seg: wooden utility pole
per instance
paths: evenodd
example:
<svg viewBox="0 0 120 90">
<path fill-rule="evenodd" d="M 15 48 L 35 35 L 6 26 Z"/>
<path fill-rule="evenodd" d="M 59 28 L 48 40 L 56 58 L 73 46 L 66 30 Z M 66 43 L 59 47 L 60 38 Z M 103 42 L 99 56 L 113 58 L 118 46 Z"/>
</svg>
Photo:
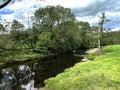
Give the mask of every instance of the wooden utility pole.
<svg viewBox="0 0 120 90">
<path fill-rule="evenodd" d="M 102 13 L 101 14 L 99 21 L 98 36 L 98 51 L 99 55 L 102 55 L 102 51 L 101 38 L 103 29 L 103 25 L 106 17 L 105 18 L 105 13 L 104 12 Z"/>
</svg>

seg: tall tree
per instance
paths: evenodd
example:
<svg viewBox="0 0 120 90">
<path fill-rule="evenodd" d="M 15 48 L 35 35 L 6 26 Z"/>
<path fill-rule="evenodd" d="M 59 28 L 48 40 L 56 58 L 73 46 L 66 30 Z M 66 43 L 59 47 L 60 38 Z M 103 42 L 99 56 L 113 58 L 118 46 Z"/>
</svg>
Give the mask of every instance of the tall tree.
<svg viewBox="0 0 120 90">
<path fill-rule="evenodd" d="M 40 8 L 37 10 L 36 11 L 34 15 L 34 17 L 36 21 L 36 23 L 40 24 L 41 25 L 46 27 L 47 24 L 47 28 L 49 25 L 49 27 L 53 27 L 53 26 L 61 24 L 67 21 L 74 21 L 75 19 L 74 15 L 72 14 L 70 9 L 69 8 L 65 8 L 61 6 L 48 6 L 45 8 Z"/>
<path fill-rule="evenodd" d="M 90 24 L 88 22 L 84 22 L 80 21 L 81 22 L 77 22 L 77 26 L 82 40 L 81 44 L 81 48 L 79 49 L 85 49 L 89 48 L 90 44 Z"/>
<path fill-rule="evenodd" d="M 71 11 L 69 8 L 65 8 L 61 6 L 48 6 L 45 8 L 41 8 L 37 10 L 36 11 L 34 17 L 34 18 L 36 22 L 34 23 L 41 27 L 42 31 L 42 32 L 39 36 L 39 40 L 37 44 L 38 47 L 45 46 L 48 50 L 56 52 L 61 52 L 59 53 L 65 52 L 72 51 L 72 50 L 77 48 L 78 47 L 78 43 L 80 40 L 81 39 L 77 37 L 80 36 L 77 29 L 76 30 L 75 19 L 74 13 L 73 15 Z"/>
<path fill-rule="evenodd" d="M 23 23 L 22 25 L 18 20 L 13 20 L 11 27 L 11 30 L 15 30 L 22 31 L 24 27 Z"/>
<path fill-rule="evenodd" d="M 14 43 L 12 44 L 16 44 L 21 42 L 22 38 L 22 32 L 24 28 L 24 25 L 19 22 L 20 21 L 14 20 L 13 21 L 11 27 L 11 34 L 10 35 Z"/>
<path fill-rule="evenodd" d="M 101 38 L 103 29 L 103 25 L 105 21 L 110 21 L 107 19 L 106 18 L 104 11 L 103 14 L 102 12 L 99 20 L 99 24 L 98 22 L 99 26 L 98 33 L 98 50 L 100 56 L 102 53 Z"/>
</svg>

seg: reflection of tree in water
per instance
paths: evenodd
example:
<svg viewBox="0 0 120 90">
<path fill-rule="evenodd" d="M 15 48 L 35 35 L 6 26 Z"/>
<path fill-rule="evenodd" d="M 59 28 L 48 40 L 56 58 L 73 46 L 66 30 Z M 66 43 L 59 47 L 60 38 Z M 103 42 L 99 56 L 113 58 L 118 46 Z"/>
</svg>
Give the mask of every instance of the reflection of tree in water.
<svg viewBox="0 0 120 90">
<path fill-rule="evenodd" d="M 39 61 L 32 66 L 34 66 L 34 70 L 35 74 L 34 77 L 35 83 L 35 87 L 39 85 L 38 84 L 41 86 L 44 86 L 44 82 L 43 84 L 44 80 L 45 80 L 51 77 L 55 77 L 57 74 L 62 72 L 67 68 L 73 66 L 75 63 L 80 62 L 81 58 L 80 60 L 80 57 L 75 56 L 71 55 L 58 55 L 54 56 L 47 57 L 44 59 Z"/>
<path fill-rule="evenodd" d="M 21 65 L 16 68 L 14 67 L 9 68 L 5 68 L 0 71 L 0 90 L 36 90 L 36 87 L 40 87 L 44 86 L 44 80 L 49 78 L 52 77 L 56 76 L 57 74 L 63 72 L 65 68 L 71 67 L 72 66 L 76 63 L 80 61 L 80 57 L 78 57 L 70 55 L 66 56 L 68 55 L 63 56 L 61 55 L 59 56 L 54 56 L 43 58 L 45 59 L 35 61 L 31 63 L 32 62 L 27 63 L 27 65 Z"/>
<path fill-rule="evenodd" d="M 34 74 L 28 66 L 23 65 L 21 66 L 20 66 L 17 68 L 13 70 L 8 68 L 2 70 L 1 73 L 1 77 L 0 78 L 2 78 L 0 82 L 0 86 L 1 84 L 0 89 L 3 90 L 24 90 L 23 87 L 25 85 L 31 81 L 33 77 L 33 73 Z"/>
</svg>

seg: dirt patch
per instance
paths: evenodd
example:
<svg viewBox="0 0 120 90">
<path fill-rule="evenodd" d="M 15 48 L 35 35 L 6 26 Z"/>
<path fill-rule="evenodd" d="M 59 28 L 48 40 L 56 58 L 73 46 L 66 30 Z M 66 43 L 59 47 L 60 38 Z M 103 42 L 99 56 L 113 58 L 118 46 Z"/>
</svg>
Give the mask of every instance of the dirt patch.
<svg viewBox="0 0 120 90">
<path fill-rule="evenodd" d="M 46 90 L 45 87 L 41 87 L 39 90 Z"/>
<path fill-rule="evenodd" d="M 87 50 L 86 53 L 88 54 L 96 52 L 98 49 L 99 48 L 95 48 L 93 49 Z"/>
</svg>

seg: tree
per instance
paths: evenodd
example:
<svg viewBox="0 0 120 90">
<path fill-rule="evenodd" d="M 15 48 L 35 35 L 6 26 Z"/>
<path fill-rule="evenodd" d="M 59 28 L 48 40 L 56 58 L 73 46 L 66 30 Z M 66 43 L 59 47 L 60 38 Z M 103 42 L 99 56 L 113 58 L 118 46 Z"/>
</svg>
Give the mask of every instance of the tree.
<svg viewBox="0 0 120 90">
<path fill-rule="evenodd" d="M 13 20 L 11 27 L 12 30 L 15 30 L 22 31 L 24 27 L 23 23 L 22 25 L 18 20 Z"/>
<path fill-rule="evenodd" d="M 12 0 L 3 0 L 1 1 L 0 2 L 0 9 L 8 5 Z"/>
<path fill-rule="evenodd" d="M 0 31 L 5 31 L 5 26 L 4 28 L 2 24 L 0 24 Z"/>
<path fill-rule="evenodd" d="M 38 29 L 43 31 L 41 33 L 39 36 L 39 39 L 37 43 L 38 48 L 44 47 L 48 48 L 46 49 L 52 52 L 64 53 L 71 52 L 78 47 L 80 43 L 79 43 L 81 39 L 80 38 L 80 34 L 77 32 L 79 32 L 76 28 L 75 20 L 75 16 L 74 16 L 69 8 L 65 8 L 61 6 L 48 6 L 45 8 L 41 8 L 37 10 L 36 11 L 34 15 L 35 24 L 37 24 Z M 45 37 L 48 35 L 50 37 Z"/>
<path fill-rule="evenodd" d="M 102 35 L 102 41 L 101 39 L 102 46 L 107 45 L 120 44 L 120 38 L 119 40 L 120 36 L 120 31 L 113 31 L 109 28 L 105 30 Z"/>
<path fill-rule="evenodd" d="M 38 42 L 38 37 L 39 33 L 37 32 L 35 28 L 30 29 L 30 28 L 22 32 L 22 36 L 24 36 L 22 38 L 23 42 L 21 43 L 27 45 L 29 49 L 34 49 L 36 46 L 37 40 Z"/>
<path fill-rule="evenodd" d="M 19 22 L 20 21 L 14 20 L 13 21 L 11 27 L 11 31 L 10 36 L 12 39 L 14 43 L 13 42 L 13 46 L 16 44 L 20 43 L 22 39 L 22 32 L 24 28 L 24 25 Z"/>
<path fill-rule="evenodd" d="M 81 22 L 77 22 L 77 27 L 79 31 L 82 42 L 81 43 L 80 49 L 85 50 L 83 49 L 88 49 L 90 45 L 90 35 L 91 37 L 90 32 L 91 32 L 90 28 L 90 24 L 88 22 L 84 22 L 80 21 Z"/>
<path fill-rule="evenodd" d="M 106 21 L 110 21 L 108 20 L 107 20 L 104 12 L 102 13 L 101 14 L 100 19 L 98 25 L 99 23 L 98 36 L 98 51 L 100 56 L 102 53 L 101 38 L 103 29 L 103 25 L 106 19 Z"/>
<path fill-rule="evenodd" d="M 98 27 L 96 26 L 91 26 L 90 31 L 90 35 L 89 40 L 90 38 L 90 48 L 94 48 L 97 47 L 98 39 L 97 40 L 98 34 Z"/>
<path fill-rule="evenodd" d="M 42 26 L 46 27 L 46 26 L 51 28 L 56 25 L 59 25 L 67 21 L 74 21 L 75 20 L 75 16 L 72 14 L 70 9 L 69 8 L 65 8 L 61 6 L 48 6 L 45 8 L 39 8 L 39 9 L 35 11 L 34 18 L 36 23 Z"/>
<path fill-rule="evenodd" d="M 0 3 L 0 9 L 4 8 L 6 6 L 11 2 L 13 2 L 14 4 L 15 0 L 1 0 Z M 23 0 L 19 0 L 17 1 L 21 1 Z M 39 1 L 43 1 L 45 0 L 41 0 Z"/>
</svg>

